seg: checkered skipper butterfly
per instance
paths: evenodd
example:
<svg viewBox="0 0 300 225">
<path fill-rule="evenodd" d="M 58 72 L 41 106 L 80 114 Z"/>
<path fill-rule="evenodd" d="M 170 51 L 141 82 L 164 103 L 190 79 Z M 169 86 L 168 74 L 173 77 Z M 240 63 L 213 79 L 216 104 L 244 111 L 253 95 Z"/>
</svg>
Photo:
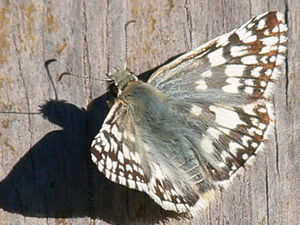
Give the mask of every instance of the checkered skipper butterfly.
<svg viewBox="0 0 300 225">
<path fill-rule="evenodd" d="M 204 208 L 213 197 L 216 189 L 223 187 L 251 161 L 262 147 L 273 119 L 272 105 L 269 99 L 275 81 L 280 73 L 279 69 L 285 58 L 287 36 L 286 38 L 287 27 L 284 21 L 284 14 L 277 12 L 268 12 L 251 20 L 239 28 L 216 38 L 183 55 L 157 70 L 146 83 L 139 81 L 135 75 L 126 70 L 118 72 L 110 76 L 118 90 L 118 96 L 102 126 L 92 143 L 92 159 L 102 173 L 112 181 L 146 193 L 164 209 L 194 215 L 199 209 Z"/>
</svg>

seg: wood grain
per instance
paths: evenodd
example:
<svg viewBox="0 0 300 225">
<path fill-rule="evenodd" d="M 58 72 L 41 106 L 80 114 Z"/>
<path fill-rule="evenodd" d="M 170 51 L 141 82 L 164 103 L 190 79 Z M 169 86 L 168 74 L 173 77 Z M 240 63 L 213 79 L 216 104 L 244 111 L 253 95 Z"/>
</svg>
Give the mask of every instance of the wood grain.
<svg viewBox="0 0 300 225">
<path fill-rule="evenodd" d="M 2 0 L 0 4 L 0 185 L 0 224 L 107 224 L 162 223 L 168 218 L 167 224 L 298 224 L 300 197 L 299 135 L 300 131 L 300 95 L 299 60 L 300 4 L 296 1 L 241 1 L 193 0 L 143 1 L 139 0 L 43 1 L 32 1 Z M 144 194 L 126 188 L 108 181 L 97 170 L 90 160 L 89 143 L 99 128 L 108 111 L 106 101 L 112 97 L 106 93 L 105 74 L 112 71 L 114 67 L 123 68 L 126 61 L 130 70 L 147 77 L 153 69 L 180 53 L 190 50 L 203 43 L 242 24 L 256 15 L 273 10 L 286 13 L 289 30 L 289 48 L 285 71 L 278 83 L 274 99 L 275 104 L 276 122 L 275 131 L 265 149 L 251 168 L 233 182 L 231 188 L 218 194 L 218 199 L 191 221 L 185 220 L 175 221 L 176 215 L 163 210 Z M 64 77 L 61 82 L 57 82 L 57 75 L 67 70 L 89 77 L 88 79 Z M 58 96 L 57 100 L 44 66 L 45 60 L 56 58 L 49 66 Z M 133 18 L 136 22 L 129 25 L 127 31 L 128 41 L 126 50 L 124 25 Z M 39 106 L 43 105 L 44 119 L 39 113 Z"/>
</svg>

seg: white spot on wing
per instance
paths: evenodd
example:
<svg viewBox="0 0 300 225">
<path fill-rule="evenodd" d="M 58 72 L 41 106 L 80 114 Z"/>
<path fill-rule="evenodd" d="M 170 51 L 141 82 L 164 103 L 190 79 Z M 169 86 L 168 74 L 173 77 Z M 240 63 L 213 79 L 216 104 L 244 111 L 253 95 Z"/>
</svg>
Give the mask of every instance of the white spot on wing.
<svg viewBox="0 0 300 225">
<path fill-rule="evenodd" d="M 187 209 L 184 204 L 176 204 L 176 206 L 178 210 L 179 213 L 186 212 L 187 210 Z"/>
<path fill-rule="evenodd" d="M 201 145 L 202 149 L 208 153 L 212 153 L 214 152 L 214 148 L 212 144 L 213 143 L 211 138 L 208 136 L 204 135 L 202 140 L 201 141 Z"/>
<path fill-rule="evenodd" d="M 248 24 L 247 27 L 249 29 L 250 29 L 256 24 L 252 22 Z"/>
<path fill-rule="evenodd" d="M 237 127 L 239 125 L 245 124 L 239 117 L 239 115 L 235 112 L 231 110 L 220 107 L 214 106 L 210 106 L 209 109 L 215 113 L 216 117 L 216 121 L 218 124 L 227 128 L 233 129 Z"/>
<path fill-rule="evenodd" d="M 229 84 L 236 86 L 241 86 L 242 84 L 241 85 L 241 80 L 238 78 L 230 78 L 226 79 L 226 82 Z"/>
<path fill-rule="evenodd" d="M 108 141 L 106 145 L 104 145 L 104 151 L 107 152 L 108 152 L 110 148 L 110 143 L 109 145 Z M 97 148 L 96 147 L 96 149 L 97 149 Z"/>
<path fill-rule="evenodd" d="M 102 130 L 109 132 L 110 132 L 110 130 L 111 126 L 105 123 L 102 125 L 101 131 Z"/>
<path fill-rule="evenodd" d="M 243 42 L 247 44 L 253 42 L 257 41 L 257 36 L 255 35 L 251 35 L 253 36 L 250 36 L 243 40 Z"/>
<path fill-rule="evenodd" d="M 258 147 L 258 143 L 254 142 L 252 144 L 251 142 L 251 146 L 254 148 L 257 148 Z"/>
<path fill-rule="evenodd" d="M 127 180 L 129 188 L 134 189 L 135 189 L 136 186 L 134 181 L 132 180 Z"/>
<path fill-rule="evenodd" d="M 258 25 L 257 29 L 259 30 L 263 30 L 261 29 L 265 28 L 266 24 L 266 20 L 265 19 L 261 19 L 258 24 Z"/>
<path fill-rule="evenodd" d="M 279 24 L 279 28 L 280 32 L 286 32 L 288 29 L 286 24 Z"/>
<path fill-rule="evenodd" d="M 259 125 L 259 121 L 258 118 L 254 117 L 251 117 L 250 119 L 252 123 L 254 126 L 258 126 Z"/>
<path fill-rule="evenodd" d="M 111 158 L 107 155 L 106 160 L 106 168 L 109 170 L 113 169 L 112 168 L 112 162 Z"/>
<path fill-rule="evenodd" d="M 201 115 L 202 111 L 202 108 L 196 105 L 192 105 L 192 107 L 190 111 L 190 113 L 196 116 L 197 116 Z"/>
<path fill-rule="evenodd" d="M 262 123 L 261 123 L 258 125 L 259 129 L 263 130 L 268 126 L 266 124 Z"/>
<path fill-rule="evenodd" d="M 118 154 L 117 158 L 118 156 L 118 161 L 123 164 L 124 164 L 124 156 L 122 152 L 120 151 L 119 150 Z"/>
<path fill-rule="evenodd" d="M 206 78 L 213 76 L 212 75 L 212 74 L 211 70 L 208 70 L 204 72 L 199 76 Z"/>
<path fill-rule="evenodd" d="M 230 48 L 230 54 L 234 57 L 238 57 L 246 55 L 248 52 L 248 47 L 246 46 L 234 46 Z"/>
<path fill-rule="evenodd" d="M 272 70 L 271 69 L 267 69 L 269 70 L 266 70 L 265 74 L 268 76 L 270 76 L 272 74 Z"/>
<path fill-rule="evenodd" d="M 276 56 L 274 55 L 270 57 L 270 62 L 274 63 L 276 60 Z"/>
<path fill-rule="evenodd" d="M 280 36 L 279 42 L 282 43 L 283 43 L 287 42 L 288 38 L 285 36 Z"/>
<path fill-rule="evenodd" d="M 98 163 L 97 166 L 98 166 L 98 170 L 101 172 L 103 172 L 104 166 L 102 164 Z"/>
<path fill-rule="evenodd" d="M 243 159 L 246 160 L 247 160 L 249 156 L 248 155 L 247 153 L 244 153 L 242 156 Z"/>
<path fill-rule="evenodd" d="M 266 81 L 261 81 L 260 84 L 261 87 L 266 87 L 267 85 Z"/>
<path fill-rule="evenodd" d="M 244 135 L 246 136 L 242 136 L 241 138 L 243 146 L 248 147 L 249 147 L 249 142 L 253 139 L 251 137 Z"/>
<path fill-rule="evenodd" d="M 230 130 L 225 128 L 219 127 L 218 129 L 225 134 L 229 135 L 230 134 Z"/>
<path fill-rule="evenodd" d="M 169 210 L 176 211 L 177 208 L 176 207 L 174 203 L 167 201 L 162 201 L 162 206 L 165 210 Z"/>
<path fill-rule="evenodd" d="M 121 141 L 122 137 L 122 135 L 119 131 L 116 124 L 115 123 L 112 127 L 111 132 L 116 138 L 118 141 Z"/>
<path fill-rule="evenodd" d="M 254 86 L 254 80 L 250 79 L 247 79 L 244 81 L 245 85 L 252 86 Z"/>
<path fill-rule="evenodd" d="M 208 87 L 205 81 L 206 80 L 199 80 L 194 83 L 197 85 L 196 88 L 198 90 L 206 90 Z"/>
<path fill-rule="evenodd" d="M 130 160 L 130 155 L 128 147 L 123 143 L 122 146 L 124 157 L 129 160 Z"/>
<path fill-rule="evenodd" d="M 243 85 L 240 83 L 240 79 L 238 78 L 230 78 L 226 79 L 226 82 L 230 84 L 223 87 L 222 88 L 223 91 L 230 93 L 238 93 L 239 89 L 238 88 Z"/>
<path fill-rule="evenodd" d="M 249 55 L 247 56 L 243 56 L 245 57 L 241 58 L 241 62 L 248 65 L 256 64 L 258 63 L 257 58 L 257 56 L 255 55 Z"/>
<path fill-rule="evenodd" d="M 221 157 L 223 160 L 224 161 L 228 160 L 226 159 L 229 158 L 230 158 L 230 156 L 228 152 L 226 151 L 222 151 L 221 153 Z M 225 166 L 227 165 L 223 166 L 223 167 L 227 167 Z"/>
<path fill-rule="evenodd" d="M 92 142 L 91 147 L 93 147 L 97 142 L 95 138 Z"/>
<path fill-rule="evenodd" d="M 277 55 L 276 65 L 282 65 L 283 62 L 285 58 L 284 56 L 279 54 L 280 55 Z"/>
<path fill-rule="evenodd" d="M 135 138 L 132 133 L 128 132 L 124 132 L 124 137 L 128 139 L 132 142 L 135 142 Z"/>
<path fill-rule="evenodd" d="M 93 154 L 91 154 L 91 158 L 94 163 L 98 162 L 97 161 L 97 159 L 95 155 Z"/>
<path fill-rule="evenodd" d="M 114 151 L 112 152 L 117 152 L 118 148 L 118 145 L 112 137 L 110 140 L 111 144 L 111 149 Z"/>
<path fill-rule="evenodd" d="M 251 69 L 251 76 L 258 77 L 262 76 L 261 75 L 261 70 L 264 68 L 261 66 L 257 66 L 259 67 L 255 67 L 252 71 Z"/>
<path fill-rule="evenodd" d="M 263 34 L 266 36 L 269 36 L 271 33 L 272 32 L 268 29 L 266 29 Z"/>
<path fill-rule="evenodd" d="M 287 49 L 287 47 L 285 46 L 280 45 L 278 51 L 281 53 L 285 53 Z"/>
<path fill-rule="evenodd" d="M 99 134 L 99 137 L 98 138 L 100 138 L 102 142 L 102 145 L 106 145 L 108 142 L 105 136 L 101 131 Z M 97 140 L 98 140 L 99 139 L 97 139 Z"/>
<path fill-rule="evenodd" d="M 249 95 L 253 94 L 254 90 L 252 87 L 245 87 L 244 91 L 246 92 L 244 93 L 251 94 Z"/>
<path fill-rule="evenodd" d="M 279 32 L 279 27 L 277 26 L 275 26 L 272 31 L 272 33 L 276 33 Z"/>
<path fill-rule="evenodd" d="M 138 152 L 132 152 L 131 150 L 130 155 L 132 160 L 139 164 L 141 164 L 141 159 Z"/>
<path fill-rule="evenodd" d="M 216 165 L 221 168 L 226 168 L 227 167 L 225 163 L 224 162 L 220 162 Z"/>
<path fill-rule="evenodd" d="M 229 149 L 230 153 L 231 153 L 236 156 L 237 156 L 239 149 L 243 149 L 243 147 L 239 144 L 235 142 L 231 141 L 230 143 L 229 141 Z"/>
<path fill-rule="evenodd" d="M 284 15 L 283 13 L 279 12 L 277 12 L 276 15 L 277 20 L 280 22 L 285 22 Z"/>
<path fill-rule="evenodd" d="M 272 37 L 266 37 L 262 39 L 259 40 L 265 45 L 275 45 L 279 42 L 279 38 L 275 36 L 270 36 Z"/>
<path fill-rule="evenodd" d="M 95 149 L 100 152 L 102 150 L 101 146 L 97 144 L 97 145 L 94 146 Z"/>
<path fill-rule="evenodd" d="M 252 31 L 249 31 L 243 24 L 243 26 L 239 28 L 236 32 L 236 33 L 241 41 L 242 41 L 246 38 L 252 35 Z"/>
<path fill-rule="evenodd" d="M 110 179 L 114 182 L 116 182 L 116 179 L 117 175 L 112 173 L 111 176 L 111 178 Z"/>
<path fill-rule="evenodd" d="M 229 33 L 225 34 L 220 37 L 216 46 L 216 47 L 223 46 L 227 45 L 229 42 L 229 37 L 234 33 L 236 29 L 234 30 Z"/>
<path fill-rule="evenodd" d="M 218 139 L 219 137 L 222 133 L 222 132 L 212 127 L 210 127 L 207 129 L 207 133 L 215 139 Z"/>
<path fill-rule="evenodd" d="M 120 184 L 126 186 L 126 181 L 125 177 L 122 176 L 118 176 L 119 182 Z"/>
<path fill-rule="evenodd" d="M 211 52 L 206 56 L 208 57 L 210 64 L 211 62 L 211 67 L 213 67 L 224 64 L 226 61 L 226 60 L 223 56 L 223 48 L 220 48 L 212 52 Z"/>
<path fill-rule="evenodd" d="M 251 115 L 256 115 L 255 111 L 254 110 L 256 106 L 256 104 L 246 104 L 248 105 L 244 105 L 242 108 L 246 114 Z"/>
<path fill-rule="evenodd" d="M 266 45 L 268 46 L 264 46 L 259 53 L 259 54 L 263 54 L 268 53 L 272 51 L 277 51 L 278 47 L 275 45 L 276 46 L 272 45 Z"/>
<path fill-rule="evenodd" d="M 106 177 L 109 179 L 110 179 L 111 172 L 110 171 L 106 169 L 105 172 Z"/>
<path fill-rule="evenodd" d="M 242 76 L 244 71 L 245 71 L 246 67 L 245 65 L 233 64 L 229 65 L 226 65 L 225 72 L 226 75 L 229 76 Z"/>
<path fill-rule="evenodd" d="M 114 173 L 115 173 L 118 165 L 118 162 L 117 161 L 113 161 L 112 164 L 112 170 L 110 170 Z"/>
<path fill-rule="evenodd" d="M 157 163 L 153 163 L 149 166 L 151 166 L 153 171 L 156 178 L 160 180 L 162 180 L 166 177 L 163 175 L 163 173 L 160 167 Z M 154 180 L 151 182 L 155 182 Z"/>
<path fill-rule="evenodd" d="M 267 112 L 266 108 L 260 108 L 257 110 L 261 113 L 267 113 Z"/>
</svg>

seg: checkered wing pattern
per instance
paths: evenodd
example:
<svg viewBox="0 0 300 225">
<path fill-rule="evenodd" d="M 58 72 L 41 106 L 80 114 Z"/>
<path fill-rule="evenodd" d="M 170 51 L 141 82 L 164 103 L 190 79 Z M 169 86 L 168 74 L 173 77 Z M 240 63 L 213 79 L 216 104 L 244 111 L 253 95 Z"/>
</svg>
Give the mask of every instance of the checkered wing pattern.
<svg viewBox="0 0 300 225">
<path fill-rule="evenodd" d="M 151 198 L 165 209 L 180 212 L 188 212 L 190 207 L 196 204 L 201 199 L 196 191 L 195 187 L 186 182 L 187 176 L 183 171 L 177 170 L 174 164 L 166 164 L 167 160 L 175 156 L 170 154 L 169 137 L 161 140 L 159 133 L 154 132 L 156 128 L 154 124 L 146 124 L 147 117 L 139 112 L 144 105 L 141 101 L 139 106 L 128 108 L 130 102 L 123 103 L 129 99 L 122 99 L 122 101 L 117 101 L 111 109 L 100 131 L 92 143 L 92 160 L 97 166 L 100 172 L 104 173 L 106 177 L 112 181 L 140 191 L 146 192 Z M 210 190 L 212 189 L 209 184 L 206 184 L 206 198 L 210 197 Z M 206 200 L 202 200 L 197 204 L 204 204 Z M 165 149 L 166 153 L 155 150 Z M 143 121 L 144 125 L 140 125 L 141 121 Z M 167 124 L 167 121 L 162 122 Z"/>
<path fill-rule="evenodd" d="M 285 56 L 287 39 L 286 35 L 287 29 L 283 14 L 276 12 L 270 12 L 261 15 L 251 20 L 239 28 L 217 38 L 183 55 L 158 70 L 144 83 L 131 77 L 127 78 L 128 84 L 121 81 L 122 76 L 118 75 L 113 76 L 116 84 L 123 84 L 119 89 L 118 98 L 111 109 L 100 131 L 92 143 L 92 159 L 103 174 L 112 181 L 146 193 L 164 209 L 193 215 L 206 205 L 213 198 L 215 190 L 219 187 L 225 187 L 235 175 L 239 173 L 245 165 L 250 163 L 264 143 L 273 120 L 272 104 L 268 98 L 272 92 L 274 82 L 280 73 L 279 69 L 284 61 Z"/>
<path fill-rule="evenodd" d="M 155 72 L 150 78 L 148 82 L 178 102 L 183 101 L 178 105 L 177 114 L 183 116 L 179 120 L 186 123 L 191 129 L 195 128 L 195 134 L 198 130 L 200 142 L 199 152 L 213 166 L 209 170 L 209 176 L 219 185 L 225 185 L 229 183 L 231 177 L 246 163 L 251 163 L 258 150 L 262 148 L 274 119 L 271 102 L 269 98 L 274 89 L 274 83 L 280 74 L 280 70 L 285 58 L 287 38 L 287 26 L 284 20 L 284 14 L 277 12 L 268 12 L 250 20 L 242 26 L 203 45 L 194 50 L 187 53 Z M 195 119 L 201 121 L 201 126 L 195 125 Z M 183 107 L 184 103 L 189 105 Z"/>
</svg>

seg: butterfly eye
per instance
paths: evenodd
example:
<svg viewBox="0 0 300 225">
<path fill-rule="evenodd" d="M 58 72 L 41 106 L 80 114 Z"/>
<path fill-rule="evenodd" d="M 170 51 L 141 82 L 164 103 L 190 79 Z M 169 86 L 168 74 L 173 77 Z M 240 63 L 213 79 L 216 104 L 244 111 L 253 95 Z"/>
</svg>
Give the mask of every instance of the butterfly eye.
<svg viewBox="0 0 300 225">
<path fill-rule="evenodd" d="M 114 83 L 114 81 L 113 81 L 110 83 L 108 82 L 109 85 L 108 88 L 113 97 L 116 98 L 118 94 L 118 88 Z"/>
</svg>

